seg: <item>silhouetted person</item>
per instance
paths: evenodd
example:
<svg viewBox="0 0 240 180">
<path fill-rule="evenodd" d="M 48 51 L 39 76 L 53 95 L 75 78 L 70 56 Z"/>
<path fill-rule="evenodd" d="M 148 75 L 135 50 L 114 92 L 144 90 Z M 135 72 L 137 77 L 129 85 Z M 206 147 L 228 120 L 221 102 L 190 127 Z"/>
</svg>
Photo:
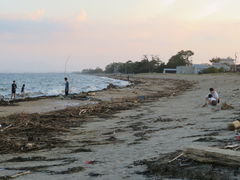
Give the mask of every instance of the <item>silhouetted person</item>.
<svg viewBox="0 0 240 180">
<path fill-rule="evenodd" d="M 23 84 L 21 90 L 21 96 L 24 97 L 25 95 L 25 84 Z"/>
<path fill-rule="evenodd" d="M 17 86 L 15 80 L 14 80 L 12 84 L 12 90 L 11 88 L 12 93 L 11 94 L 11 99 L 14 98 L 15 100 L 16 96 L 16 90 Z"/>
<path fill-rule="evenodd" d="M 69 83 L 67 77 L 64 78 L 65 82 L 65 96 L 68 96 L 69 92 Z"/>
</svg>

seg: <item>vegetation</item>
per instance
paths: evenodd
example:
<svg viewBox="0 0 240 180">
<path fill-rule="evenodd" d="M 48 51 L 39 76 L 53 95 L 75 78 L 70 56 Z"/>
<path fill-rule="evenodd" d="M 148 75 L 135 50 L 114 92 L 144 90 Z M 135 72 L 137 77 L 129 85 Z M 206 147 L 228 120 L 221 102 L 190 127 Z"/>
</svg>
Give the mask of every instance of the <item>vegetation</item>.
<svg viewBox="0 0 240 180">
<path fill-rule="evenodd" d="M 83 69 L 81 72 L 81 73 L 86 74 L 97 74 L 105 72 L 100 68 L 98 67 L 95 69 Z"/>
<path fill-rule="evenodd" d="M 214 57 L 216 58 L 212 58 L 211 60 L 208 60 L 212 63 L 219 63 L 221 60 L 222 59 L 218 57 Z"/>
<path fill-rule="evenodd" d="M 139 61 L 134 62 L 130 60 L 124 63 L 122 62 L 114 62 L 109 64 L 105 67 L 105 71 L 104 72 L 101 68 L 91 69 L 83 69 L 81 73 L 87 74 L 91 74 L 104 73 L 102 72 L 109 73 L 122 73 L 126 74 L 147 73 L 162 73 L 164 68 L 175 68 L 179 66 L 191 65 L 193 63 L 189 59 L 194 53 L 190 50 L 181 50 L 175 55 L 170 58 L 167 64 L 164 63 L 159 57 L 160 56 L 154 55 L 149 56 L 147 55 L 143 55 L 142 59 Z"/>
<path fill-rule="evenodd" d="M 139 61 L 134 62 L 130 60 L 125 63 L 117 62 L 112 63 L 106 66 L 105 71 L 107 73 L 126 73 L 124 74 L 133 73 L 151 73 L 155 72 L 158 73 L 162 73 L 164 68 L 175 68 L 179 66 L 189 65 L 193 63 L 189 60 L 190 55 L 191 56 L 195 54 L 190 50 L 181 50 L 175 55 L 170 58 L 167 64 L 166 64 L 156 55 L 151 55 L 150 57 L 146 55 L 143 55 L 143 58 Z"/>
<path fill-rule="evenodd" d="M 221 73 L 226 71 L 222 68 L 209 67 L 209 68 L 202 70 L 201 74 L 202 73 L 204 74 L 213 73 Z"/>
<path fill-rule="evenodd" d="M 165 68 L 165 63 L 161 61 L 159 57 L 157 56 L 153 56 L 153 54 L 150 58 L 146 55 L 144 55 L 141 61 L 133 62 L 132 61 L 128 61 L 125 63 L 112 63 L 106 66 L 105 71 L 107 73 L 126 73 L 124 74 L 133 73 L 141 73 L 158 72 L 163 72 L 164 66 Z"/>
<path fill-rule="evenodd" d="M 190 50 L 188 50 L 186 51 L 183 50 L 179 52 L 175 55 L 170 58 L 167 64 L 167 67 L 170 68 L 177 68 L 175 67 L 180 66 L 191 65 L 192 63 L 189 59 L 190 55 L 191 56 L 195 54 Z"/>
</svg>

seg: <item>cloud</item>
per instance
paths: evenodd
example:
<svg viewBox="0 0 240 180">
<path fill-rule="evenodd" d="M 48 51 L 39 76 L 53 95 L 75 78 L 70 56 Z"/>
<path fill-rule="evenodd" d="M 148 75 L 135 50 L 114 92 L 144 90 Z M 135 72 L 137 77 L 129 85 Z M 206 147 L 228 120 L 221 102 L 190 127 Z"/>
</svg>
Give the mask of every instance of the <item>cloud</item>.
<svg viewBox="0 0 240 180">
<path fill-rule="evenodd" d="M 15 14 L 0 14 L 0 33 L 23 34 L 27 34 L 25 33 L 36 35 L 34 36 L 38 37 L 37 34 L 43 34 L 55 32 L 68 32 L 77 25 L 77 26 L 82 22 L 86 22 L 87 18 L 87 14 L 85 10 L 80 11 L 74 15 L 63 18 L 50 18 L 44 17 L 45 15 L 45 11 L 44 9 L 40 9 L 29 13 Z"/>
<path fill-rule="evenodd" d="M 73 19 L 77 22 L 85 22 L 87 19 L 87 14 L 85 10 L 82 10 L 78 13 L 77 13 Z"/>
<path fill-rule="evenodd" d="M 0 33 L 17 34 L 32 34 L 36 36 L 37 38 L 41 34 L 51 33 L 52 32 L 65 31 L 69 29 L 64 23 L 55 21 L 48 20 L 42 21 L 24 20 L 12 20 L 0 19 Z"/>
<path fill-rule="evenodd" d="M 43 9 L 39 9 L 37 10 L 29 13 L 15 14 L 0 14 L 0 19 L 9 20 L 29 20 L 34 21 L 42 19 L 45 13 L 45 10 Z"/>
<path fill-rule="evenodd" d="M 174 4 L 177 0 L 161 0 L 163 1 L 163 4 L 167 5 L 165 6 L 170 6 Z"/>
<path fill-rule="evenodd" d="M 41 19 L 44 15 L 45 14 L 45 10 L 43 9 L 39 9 L 39 10 L 26 14 L 25 17 L 27 19 L 33 20 L 37 20 Z"/>
<path fill-rule="evenodd" d="M 205 19 L 211 17 L 209 16 L 220 15 L 217 17 L 221 17 L 224 12 L 221 11 L 224 10 L 225 4 L 226 6 L 227 1 L 221 0 L 223 1 L 215 0 L 210 0 L 212 1 L 207 1 L 202 3 L 201 6 L 196 7 L 196 11 L 193 13 L 191 18 L 196 20 L 197 19 Z M 222 13 L 220 14 L 217 13 Z"/>
</svg>

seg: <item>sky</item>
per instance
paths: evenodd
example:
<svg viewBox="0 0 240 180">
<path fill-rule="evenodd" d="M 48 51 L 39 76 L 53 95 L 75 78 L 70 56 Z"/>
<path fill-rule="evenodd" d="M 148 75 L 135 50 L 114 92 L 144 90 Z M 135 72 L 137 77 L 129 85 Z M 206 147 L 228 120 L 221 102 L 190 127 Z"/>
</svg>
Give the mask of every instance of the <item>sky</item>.
<svg viewBox="0 0 240 180">
<path fill-rule="evenodd" d="M 240 5 L 240 0 L 40 0 L 0 0 L 0 72 L 64 72 L 66 67 L 67 72 L 76 71 L 81 71 L 82 69 L 99 67 L 104 69 L 107 64 L 114 62 L 139 61 L 143 55 L 158 55 L 163 62 L 167 62 L 171 56 L 182 50 L 192 50 L 195 56 L 192 57 L 193 63 L 208 63 L 211 58 L 216 57 L 234 57 L 236 52 L 240 57 L 240 13 L 239 9 Z"/>
</svg>

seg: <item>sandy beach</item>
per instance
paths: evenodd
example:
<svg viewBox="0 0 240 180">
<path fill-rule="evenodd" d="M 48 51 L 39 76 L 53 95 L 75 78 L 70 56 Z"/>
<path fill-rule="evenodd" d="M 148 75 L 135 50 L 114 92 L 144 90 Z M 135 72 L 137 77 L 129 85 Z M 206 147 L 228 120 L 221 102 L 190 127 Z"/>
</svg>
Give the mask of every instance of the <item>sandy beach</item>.
<svg viewBox="0 0 240 180">
<path fill-rule="evenodd" d="M 153 178 L 145 175 L 147 167 L 139 161 L 157 158 L 169 153 L 173 153 L 189 145 L 198 145 L 222 147 L 228 144 L 236 144 L 235 133 L 227 129 L 227 124 L 240 118 L 239 110 L 240 106 L 240 83 L 238 74 L 183 75 L 169 74 L 142 74 L 129 77 L 133 84 L 124 88 L 111 88 L 101 91 L 86 93 L 87 99 L 83 101 L 76 96 L 68 99 L 58 97 L 17 103 L 13 106 L 0 106 L 0 124 L 5 124 L 5 129 L 0 132 L 1 138 L 0 179 L 7 178 L 14 174 L 21 172 L 30 172 L 17 179 L 105 179 L 134 179 L 139 180 Z M 222 101 L 217 107 L 201 107 L 204 103 L 204 98 L 208 93 L 210 87 L 216 88 Z M 225 102 L 235 108 L 222 111 L 220 105 Z M 23 121 L 27 121 L 29 125 L 22 125 Z M 43 133 L 37 131 L 40 126 Z M 236 177 L 231 178 L 239 178 L 238 171 Z M 115 78 L 126 78 L 123 76 Z"/>
</svg>

